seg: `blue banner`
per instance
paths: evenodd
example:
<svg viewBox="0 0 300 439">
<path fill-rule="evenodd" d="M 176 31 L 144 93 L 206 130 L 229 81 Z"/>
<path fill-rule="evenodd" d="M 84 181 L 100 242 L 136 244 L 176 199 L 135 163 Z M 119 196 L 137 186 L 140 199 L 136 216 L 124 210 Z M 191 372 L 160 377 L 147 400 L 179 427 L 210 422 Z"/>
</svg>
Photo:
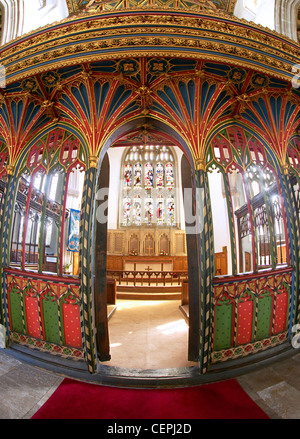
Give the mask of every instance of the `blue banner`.
<svg viewBox="0 0 300 439">
<path fill-rule="evenodd" d="M 75 209 L 70 209 L 69 228 L 69 233 L 67 250 L 70 251 L 74 252 L 78 252 L 79 250 L 79 241 L 80 219 L 80 211 L 74 210 Z"/>
</svg>

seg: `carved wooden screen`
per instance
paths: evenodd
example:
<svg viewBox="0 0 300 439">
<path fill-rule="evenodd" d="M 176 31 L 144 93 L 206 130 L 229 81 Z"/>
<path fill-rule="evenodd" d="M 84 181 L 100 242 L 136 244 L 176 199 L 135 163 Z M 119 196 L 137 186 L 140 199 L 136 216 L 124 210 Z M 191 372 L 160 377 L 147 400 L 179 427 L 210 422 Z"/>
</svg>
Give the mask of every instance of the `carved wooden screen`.
<svg viewBox="0 0 300 439">
<path fill-rule="evenodd" d="M 286 240 L 287 235 L 285 214 L 279 181 L 276 175 L 275 165 L 266 156 L 264 146 L 252 135 L 237 127 L 229 127 L 216 136 L 213 140 L 207 156 L 208 170 L 217 169 L 222 175 L 224 186 L 224 194 L 228 208 L 228 215 L 227 219 L 230 226 L 231 240 L 231 250 L 233 269 L 233 274 L 276 266 L 288 263 L 289 257 Z"/>
</svg>

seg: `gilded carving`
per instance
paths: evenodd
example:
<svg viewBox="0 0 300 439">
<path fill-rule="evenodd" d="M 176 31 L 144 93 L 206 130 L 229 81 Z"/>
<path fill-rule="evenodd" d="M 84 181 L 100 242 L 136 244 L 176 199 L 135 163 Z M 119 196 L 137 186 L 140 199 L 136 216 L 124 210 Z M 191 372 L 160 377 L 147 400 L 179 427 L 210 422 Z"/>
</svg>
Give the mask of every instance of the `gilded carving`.
<svg viewBox="0 0 300 439">
<path fill-rule="evenodd" d="M 9 164 L 7 166 L 6 164 L 7 174 L 10 175 L 14 175 L 14 166 Z"/>
<path fill-rule="evenodd" d="M 129 8 L 146 7 L 150 7 L 153 5 L 152 1 L 137 0 L 129 2 L 124 0 L 117 2 L 114 0 L 91 0 L 88 2 L 84 0 L 66 0 L 68 8 L 70 14 L 83 14 L 83 15 L 96 13 L 100 11 L 110 10 L 117 10 Z M 190 0 L 188 4 L 180 0 L 168 2 L 168 7 L 175 7 L 183 9 L 189 9 L 200 11 L 208 11 L 215 12 L 215 11 L 232 13 L 233 12 L 236 0 L 220 0 L 216 1 Z M 157 0 L 155 5 L 165 9 L 166 5 L 164 1 Z"/>
<path fill-rule="evenodd" d="M 196 160 L 196 170 L 198 171 L 202 170 L 200 171 L 205 171 L 206 167 L 205 164 L 205 160 L 203 158 L 199 158 L 197 159 Z"/>
<path fill-rule="evenodd" d="M 91 156 L 93 155 L 89 156 L 89 167 L 92 168 L 97 168 L 98 166 L 98 157 L 96 156 Z"/>
<path fill-rule="evenodd" d="M 245 67 L 255 61 L 261 64 L 255 67 L 262 73 L 270 73 L 274 67 L 282 72 L 274 73 L 279 77 L 291 78 L 291 66 L 299 61 L 299 47 L 282 37 L 275 38 L 262 33 L 258 27 L 245 30 L 239 23 L 220 21 L 196 17 L 185 17 L 165 15 L 143 15 L 108 17 L 104 13 L 100 16 L 83 23 L 75 20 L 67 25 L 63 23 L 61 27 L 36 35 L 32 34 L 31 38 L 17 40 L 16 44 L 7 48 L 3 47 L 2 58 L 2 64 L 7 66 L 7 70 L 12 79 L 8 78 L 9 82 L 21 79 L 43 69 L 36 66 L 43 61 L 49 61 L 49 66 L 44 67 L 44 71 L 51 66 L 52 71 L 59 61 L 59 58 L 68 55 L 83 54 L 76 58 L 77 64 L 87 57 L 89 51 L 99 50 L 96 59 L 105 59 L 110 58 L 103 49 L 112 48 L 116 51 L 116 56 L 120 58 L 119 48 L 139 48 L 145 52 L 150 45 L 168 51 L 170 47 L 176 47 L 179 51 L 178 56 L 195 57 L 206 56 L 205 50 L 215 51 L 215 55 L 209 54 L 210 58 L 220 59 L 223 55 L 230 54 L 234 56 L 230 60 L 233 64 Z M 70 65 L 75 62 L 70 55 L 63 65 Z M 269 38 L 270 44 L 265 52 L 266 43 Z M 21 74 L 25 67 L 31 69 Z M 181 49 L 188 48 L 188 52 L 182 52 Z M 204 53 L 199 54 L 198 49 L 204 50 Z M 26 52 L 26 60 L 22 58 Z M 154 54 L 159 57 L 159 51 Z M 247 36 L 246 42 L 243 36 Z"/>
</svg>

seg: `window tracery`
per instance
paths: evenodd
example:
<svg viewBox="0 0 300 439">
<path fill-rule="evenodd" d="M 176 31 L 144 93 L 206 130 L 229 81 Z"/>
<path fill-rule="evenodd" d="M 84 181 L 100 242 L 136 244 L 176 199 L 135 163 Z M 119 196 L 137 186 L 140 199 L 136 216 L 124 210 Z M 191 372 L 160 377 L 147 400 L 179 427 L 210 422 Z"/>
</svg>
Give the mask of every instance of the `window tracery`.
<svg viewBox="0 0 300 439">
<path fill-rule="evenodd" d="M 120 226 L 124 227 L 131 226 L 164 226 L 171 227 L 176 226 L 176 204 L 175 200 L 176 194 L 175 179 L 176 181 L 174 154 L 170 147 L 155 145 L 141 145 L 129 147 L 125 152 L 122 168 L 121 188 L 122 200 L 121 205 Z"/>
</svg>

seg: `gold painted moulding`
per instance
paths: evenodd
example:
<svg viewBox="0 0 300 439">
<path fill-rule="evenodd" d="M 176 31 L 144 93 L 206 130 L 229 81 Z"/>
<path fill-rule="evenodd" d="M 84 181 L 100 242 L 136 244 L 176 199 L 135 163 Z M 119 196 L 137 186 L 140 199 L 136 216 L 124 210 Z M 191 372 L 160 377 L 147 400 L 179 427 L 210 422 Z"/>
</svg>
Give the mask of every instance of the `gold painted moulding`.
<svg viewBox="0 0 300 439">
<path fill-rule="evenodd" d="M 300 45 L 260 26 L 246 25 L 245 20 L 227 19 L 220 15 L 190 13 L 168 9 L 167 15 L 162 10 L 146 10 L 124 11 L 116 13 L 104 13 L 100 15 L 74 17 L 30 33 L 2 47 L 1 54 L 1 63 L 6 69 L 6 79 L 8 84 L 42 72 L 82 63 L 100 60 L 142 56 L 167 56 L 209 60 L 249 68 L 285 80 L 291 80 L 293 76 L 293 66 L 300 62 Z"/>
</svg>

